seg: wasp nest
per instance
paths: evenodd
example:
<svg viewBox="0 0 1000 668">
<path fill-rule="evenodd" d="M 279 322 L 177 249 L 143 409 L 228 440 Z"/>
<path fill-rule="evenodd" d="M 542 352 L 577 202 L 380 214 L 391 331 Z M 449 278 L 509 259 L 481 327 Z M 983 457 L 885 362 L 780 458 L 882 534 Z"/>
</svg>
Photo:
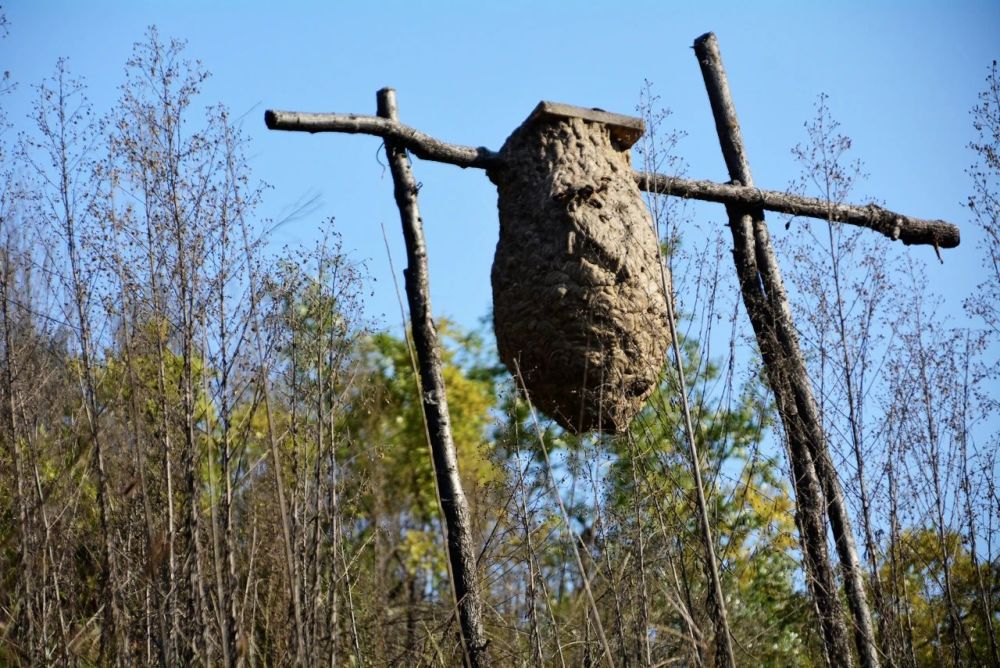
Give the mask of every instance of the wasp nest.
<svg viewBox="0 0 1000 668">
<path fill-rule="evenodd" d="M 624 430 L 658 384 L 669 339 L 656 232 L 633 175 L 628 149 L 642 133 L 641 120 L 595 111 L 542 102 L 529 119 L 510 136 L 502 148 L 503 165 L 490 171 L 490 179 L 497 185 L 500 232 L 492 273 L 495 330 L 500 357 L 511 372 L 519 376 L 532 402 L 570 432 L 597 430 L 612 433 Z"/>
</svg>

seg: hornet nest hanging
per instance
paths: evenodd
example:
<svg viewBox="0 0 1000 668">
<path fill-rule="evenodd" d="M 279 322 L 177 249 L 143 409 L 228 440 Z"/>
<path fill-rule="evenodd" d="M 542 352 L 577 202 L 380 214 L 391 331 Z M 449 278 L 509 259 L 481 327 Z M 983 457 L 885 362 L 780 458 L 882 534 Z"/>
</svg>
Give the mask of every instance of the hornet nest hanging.
<svg viewBox="0 0 1000 668">
<path fill-rule="evenodd" d="M 531 401 L 565 428 L 576 433 L 593 430 L 614 433 L 624 430 L 656 387 L 670 341 L 656 235 L 648 209 L 633 178 L 629 149 L 644 131 L 641 119 L 543 101 L 507 140 L 501 150 L 502 164 L 488 173 L 498 189 L 500 234 L 492 270 L 495 330 L 500 357 L 510 371 L 520 377 Z"/>
</svg>

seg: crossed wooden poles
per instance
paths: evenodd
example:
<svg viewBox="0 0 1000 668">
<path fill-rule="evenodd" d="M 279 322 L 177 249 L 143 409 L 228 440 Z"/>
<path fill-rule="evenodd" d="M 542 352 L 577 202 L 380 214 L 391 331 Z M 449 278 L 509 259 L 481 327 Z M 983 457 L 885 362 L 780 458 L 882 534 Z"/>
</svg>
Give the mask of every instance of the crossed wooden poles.
<svg viewBox="0 0 1000 668">
<path fill-rule="evenodd" d="M 850 521 L 837 472 L 831 459 L 790 310 L 778 263 L 764 218 L 764 210 L 834 221 L 864 227 L 906 244 L 927 244 L 939 249 L 957 247 L 961 238 L 957 226 L 938 220 L 926 220 L 899 214 L 875 205 L 855 206 L 755 188 L 716 38 L 710 33 L 697 38 L 694 45 L 708 93 L 722 150 L 732 181 L 727 184 L 683 179 L 654 173 L 633 173 L 639 188 L 647 192 L 724 203 L 733 239 L 733 257 L 743 300 L 754 330 L 785 433 L 796 498 L 796 515 L 810 590 L 815 602 L 827 665 L 852 666 L 851 635 L 862 667 L 874 668 L 881 664 Z M 468 506 L 458 473 L 436 332 L 432 319 L 426 249 L 417 200 L 417 189 L 407 152 L 427 160 L 485 169 L 501 164 L 505 157 L 496 151 L 446 143 L 399 122 L 394 90 L 385 88 L 377 93 L 377 116 L 268 110 L 265 114 L 266 127 L 275 130 L 371 134 L 383 138 L 390 163 L 407 252 L 405 284 L 418 363 L 424 413 L 444 522 L 452 581 L 467 664 L 474 666 L 490 665 Z M 852 633 L 848 633 L 827 548 L 827 518 L 833 533 L 852 620 Z M 733 665 L 731 649 L 723 661 Z"/>
</svg>

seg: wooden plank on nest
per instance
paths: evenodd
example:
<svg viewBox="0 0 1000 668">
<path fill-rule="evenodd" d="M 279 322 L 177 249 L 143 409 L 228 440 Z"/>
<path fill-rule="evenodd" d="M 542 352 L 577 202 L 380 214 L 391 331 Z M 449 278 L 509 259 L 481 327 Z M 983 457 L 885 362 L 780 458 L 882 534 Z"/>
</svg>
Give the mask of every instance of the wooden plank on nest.
<svg viewBox="0 0 1000 668">
<path fill-rule="evenodd" d="M 641 118 L 608 112 L 597 108 L 588 108 L 547 101 L 541 101 L 535 108 L 529 116 L 526 123 L 547 117 L 564 117 L 577 118 L 606 125 L 610 128 L 612 138 L 618 143 L 621 150 L 629 149 L 642 135 L 645 129 L 644 123 Z"/>
</svg>

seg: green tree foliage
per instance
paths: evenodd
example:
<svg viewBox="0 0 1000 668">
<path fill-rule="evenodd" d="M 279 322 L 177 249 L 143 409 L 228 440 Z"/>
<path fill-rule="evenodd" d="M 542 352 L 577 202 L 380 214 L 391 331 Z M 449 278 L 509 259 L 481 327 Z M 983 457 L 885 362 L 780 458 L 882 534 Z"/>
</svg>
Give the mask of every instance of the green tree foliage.
<svg viewBox="0 0 1000 668">
<path fill-rule="evenodd" d="M 880 567 L 880 576 L 892 588 L 912 643 L 914 657 L 917 666 L 937 666 L 949 663 L 955 644 L 959 649 L 959 659 L 962 664 L 973 665 L 990 654 L 988 629 L 984 622 L 983 600 L 980 596 L 980 577 L 984 578 L 986 586 L 991 592 L 1000 589 L 1000 576 L 996 564 L 987 564 L 978 573 L 962 535 L 949 531 L 945 537 L 953 603 L 946 600 L 947 593 L 944 587 L 944 569 L 939 536 L 934 529 L 925 528 L 905 531 L 901 534 L 892 551 L 888 553 Z M 949 613 L 949 605 L 957 606 L 962 629 L 955 628 Z M 995 607 L 985 613 L 1000 621 L 1000 610 Z"/>
<path fill-rule="evenodd" d="M 797 563 L 793 503 L 775 456 L 767 454 L 763 439 L 773 416 L 759 379 L 751 379 L 731 404 L 722 406 L 705 395 L 721 375 L 717 367 L 707 363 L 695 374 L 699 351 L 695 342 L 685 341 L 682 347 L 689 376 L 699 381 L 690 392 L 702 469 L 709 488 L 710 514 L 733 633 L 740 641 L 743 651 L 768 665 L 803 665 L 814 648 L 809 645 L 808 601 L 795 585 Z M 660 498 L 635 516 L 651 539 L 648 549 L 654 552 L 685 546 L 676 552 L 677 569 L 690 575 L 690 601 L 699 601 L 692 612 L 704 619 L 705 628 L 710 627 L 705 601 L 699 533 L 693 497 L 694 481 L 686 449 L 683 422 L 679 407 L 676 374 L 671 372 L 633 428 L 627 443 L 617 442 L 618 457 L 612 468 L 614 504 L 625 517 L 637 498 Z M 685 630 L 682 618 L 669 614 L 660 623 L 680 634 Z M 627 520 L 619 526 L 623 537 L 636 532 Z"/>
<path fill-rule="evenodd" d="M 355 391 L 366 400 L 345 416 L 345 428 L 355 440 L 365 443 L 375 471 L 361 471 L 365 478 L 377 475 L 384 489 L 365 499 L 371 517 L 377 521 L 390 518 L 405 547 L 407 564 L 415 570 L 418 564 L 432 563 L 435 577 L 446 577 L 443 546 L 440 539 L 440 517 L 434 477 L 411 350 L 406 340 L 383 332 L 374 335 L 361 344 L 358 361 L 363 378 Z M 459 461 L 459 469 L 469 490 L 485 490 L 502 475 L 489 457 L 488 440 L 495 398 L 493 381 L 476 363 L 482 344 L 477 336 L 463 332 L 447 320 L 438 322 L 440 339 L 443 343 L 442 358 L 454 439 Z M 472 491 L 470 499 L 474 515 L 479 513 L 483 496 Z M 448 584 L 438 582 L 445 592 Z"/>
<path fill-rule="evenodd" d="M 580 632 L 581 611 L 586 609 L 582 578 L 575 570 L 562 519 L 553 507 L 554 490 L 545 474 L 541 448 L 549 450 L 556 485 L 570 515 L 572 530 L 615 653 L 639 662 L 685 656 L 694 661 L 712 662 L 711 643 L 701 634 L 711 628 L 691 465 L 686 449 L 675 374 L 668 373 L 629 433 L 618 437 L 573 437 L 531 411 L 530 406 L 513 392 L 505 393 L 495 444 L 497 456 L 506 458 L 511 498 L 501 547 L 487 553 L 494 561 L 518 560 L 524 580 L 535 578 L 525 592 L 522 617 L 534 620 L 543 654 L 556 656 L 556 644 L 570 642 L 566 635 L 584 644 L 563 656 L 568 661 L 599 655 L 593 633 Z M 771 665 L 811 665 L 815 639 L 811 631 L 809 602 L 796 580 L 799 567 L 791 500 L 777 460 L 762 453 L 763 439 L 770 426 L 771 414 L 758 378 L 751 379 L 732 405 L 722 405 L 709 394 L 721 375 L 715 365 L 701 365 L 698 345 L 687 339 L 682 348 L 691 379 L 698 379 L 691 396 L 703 469 L 710 478 L 711 520 L 735 633 L 744 653 Z"/>
<path fill-rule="evenodd" d="M 14 179 L 16 162 L 39 136 L 14 149 L 0 137 L 0 665 L 457 665 L 460 655 L 442 526 L 413 356 L 406 337 L 380 330 L 364 319 L 365 272 L 342 251 L 331 220 L 315 246 L 272 251 L 255 209 L 260 192 L 243 157 L 244 139 L 221 106 L 194 120 L 205 71 L 184 57 L 184 45 L 151 32 L 134 49 L 121 99 L 103 132 L 88 138 L 87 173 L 73 174 L 89 202 L 74 220 L 79 282 L 61 260 L 65 241 L 30 212 L 53 186 Z M 620 665 L 712 665 L 715 642 L 692 473 L 678 397 L 688 394 L 737 661 L 768 666 L 822 666 L 782 454 L 774 442 L 770 397 L 755 365 L 742 375 L 708 355 L 723 245 L 688 250 L 674 225 L 668 248 L 706 277 L 694 300 L 712 304 L 701 333 L 693 314 L 681 346 L 687 389 L 669 371 L 630 430 L 621 436 L 572 436 L 535 412 L 497 361 L 486 336 L 438 321 L 454 441 L 474 523 L 492 651 L 497 665 L 599 665 L 607 653 Z M 894 665 L 987 664 L 996 657 L 995 627 L 1000 626 L 996 460 L 975 447 L 976 406 L 988 406 L 967 355 L 969 338 L 907 320 L 895 335 L 912 348 L 889 369 L 896 383 L 886 423 L 868 422 L 886 468 L 873 472 L 872 545 L 873 581 L 881 584 L 879 631 Z M 993 98 L 986 97 L 975 114 L 988 159 Z M 95 437 L 100 437 L 108 495 L 102 514 Z M 52 87 L 39 100 L 41 118 L 59 117 Z M 974 209 L 988 211 L 980 179 Z"/>
</svg>

